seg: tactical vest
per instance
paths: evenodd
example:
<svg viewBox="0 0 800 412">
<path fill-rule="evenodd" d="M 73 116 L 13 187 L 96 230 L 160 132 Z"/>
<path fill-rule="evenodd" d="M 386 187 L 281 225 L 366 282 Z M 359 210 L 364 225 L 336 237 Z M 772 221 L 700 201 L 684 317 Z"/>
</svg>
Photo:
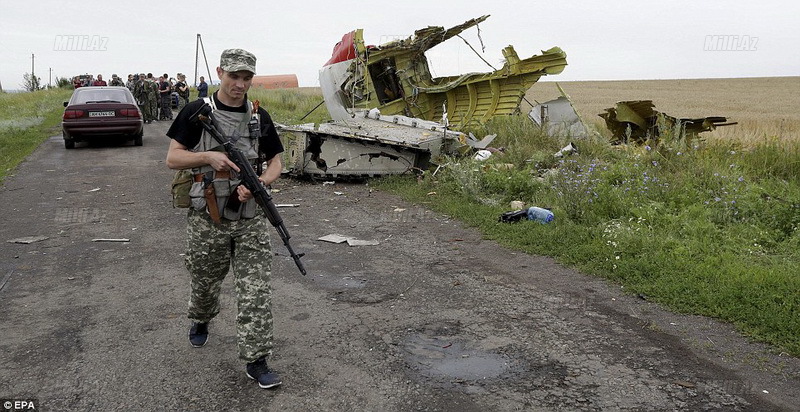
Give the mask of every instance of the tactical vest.
<svg viewBox="0 0 800 412">
<path fill-rule="evenodd" d="M 208 211 L 204 190 L 209 183 L 213 185 L 215 196 L 220 217 L 230 220 L 236 220 L 255 217 L 258 206 L 253 198 L 244 203 L 240 203 L 236 200 L 230 202 L 231 196 L 236 196 L 236 189 L 241 182 L 234 170 L 225 173 L 217 172 L 209 164 L 192 169 L 195 179 L 189 193 L 193 207 L 197 210 L 203 210 Z M 214 118 L 222 134 L 234 141 L 234 145 L 243 152 L 253 166 L 259 159 L 258 145 L 260 134 L 260 119 L 258 113 L 253 111 L 253 102 L 247 101 L 247 113 L 231 112 L 217 109 L 213 97 L 207 97 L 202 99 L 212 107 Z M 224 147 L 207 132 L 203 130 L 200 141 L 192 150 L 193 152 L 212 151 L 224 151 Z"/>
</svg>

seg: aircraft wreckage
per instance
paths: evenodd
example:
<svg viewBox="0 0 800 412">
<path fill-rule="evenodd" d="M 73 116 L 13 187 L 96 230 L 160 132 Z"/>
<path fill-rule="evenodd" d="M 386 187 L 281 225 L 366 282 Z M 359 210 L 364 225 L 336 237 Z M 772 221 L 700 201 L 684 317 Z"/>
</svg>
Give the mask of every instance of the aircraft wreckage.
<svg viewBox="0 0 800 412">
<path fill-rule="evenodd" d="M 605 112 L 598 115 L 605 120 L 607 128 L 612 132 L 614 143 L 642 143 L 651 138 L 657 139 L 664 130 L 673 130 L 678 139 L 692 139 L 700 133 L 713 130 L 717 127 L 738 124 L 734 122 L 727 123 L 727 117 L 716 116 L 700 118 L 676 118 L 655 110 L 651 100 L 640 100 L 638 101 L 623 101 L 616 103 L 615 107 L 605 109 Z"/>
<path fill-rule="evenodd" d="M 502 68 L 486 73 L 471 73 L 455 76 L 434 78 L 431 74 L 425 52 L 437 45 L 486 20 L 486 15 L 451 28 L 429 27 L 418 30 L 411 37 L 375 46 L 364 43 L 362 28 L 348 33 L 335 46 L 331 57 L 320 71 L 320 85 L 332 122 L 318 125 L 281 126 L 285 148 L 284 163 L 287 170 L 295 174 L 336 177 L 341 176 L 368 176 L 402 173 L 415 168 L 427 169 L 438 155 L 455 153 L 471 148 L 485 148 L 492 136 L 480 141 L 457 130 L 484 123 L 493 117 L 517 112 L 523 96 L 541 76 L 561 73 L 566 65 L 566 54 L 557 46 L 526 59 L 521 59 L 511 45 L 503 49 L 505 62 Z"/>
</svg>

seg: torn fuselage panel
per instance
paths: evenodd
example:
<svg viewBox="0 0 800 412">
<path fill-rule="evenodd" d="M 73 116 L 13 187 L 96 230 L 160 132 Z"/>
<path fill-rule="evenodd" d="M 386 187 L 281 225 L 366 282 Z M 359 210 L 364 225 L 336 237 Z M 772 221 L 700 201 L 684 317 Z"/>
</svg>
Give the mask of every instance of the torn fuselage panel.
<svg viewBox="0 0 800 412">
<path fill-rule="evenodd" d="M 437 122 L 446 114 L 451 127 L 457 129 L 484 123 L 495 116 L 516 113 L 526 91 L 543 75 L 560 73 L 566 65 L 566 54 L 557 46 L 529 58 L 521 60 L 511 45 L 502 50 L 506 62 L 501 69 L 485 73 L 469 73 L 456 76 L 432 78 L 425 51 L 488 19 L 488 14 L 448 29 L 436 26 L 419 29 L 411 37 L 376 46 L 365 46 L 362 29 L 347 33 L 335 47 L 331 58 L 320 71 L 320 83 L 328 110 L 334 120 L 346 120 L 352 110 L 378 108 L 384 115 L 402 115 Z"/>
<path fill-rule="evenodd" d="M 452 152 L 467 142 L 463 133 L 451 131 L 435 123 L 401 116 L 382 116 L 376 113 L 370 116 L 367 111 L 356 111 L 356 118 L 351 118 L 346 122 L 332 122 L 318 125 L 280 126 L 279 130 L 284 146 L 283 160 L 286 171 L 293 174 L 335 178 L 340 177 L 369 177 L 391 174 L 400 174 L 413 170 L 426 170 L 440 155 Z"/>
</svg>

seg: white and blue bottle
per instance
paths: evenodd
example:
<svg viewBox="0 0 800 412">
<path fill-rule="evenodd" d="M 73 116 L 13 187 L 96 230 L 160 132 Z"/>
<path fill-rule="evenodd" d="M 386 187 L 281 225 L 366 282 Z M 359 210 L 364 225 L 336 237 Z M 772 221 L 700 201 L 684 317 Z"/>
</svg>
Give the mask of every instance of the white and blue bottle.
<svg viewBox="0 0 800 412">
<path fill-rule="evenodd" d="M 542 208 L 533 206 L 535 207 L 530 207 L 527 211 L 527 218 L 538 222 L 544 224 L 548 223 L 554 220 L 554 214 L 549 210 Z"/>
</svg>

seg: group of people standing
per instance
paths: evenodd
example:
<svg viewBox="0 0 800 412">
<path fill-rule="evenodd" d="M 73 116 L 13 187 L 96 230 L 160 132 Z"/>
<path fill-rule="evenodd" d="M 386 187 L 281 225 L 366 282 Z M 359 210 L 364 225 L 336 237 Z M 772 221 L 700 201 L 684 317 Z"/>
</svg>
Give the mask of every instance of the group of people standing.
<svg viewBox="0 0 800 412">
<path fill-rule="evenodd" d="M 137 76 L 133 74 L 128 74 L 128 81 L 124 84 L 132 93 L 143 114 L 145 124 L 157 120 L 173 120 L 172 106 L 173 94 L 176 94 L 176 106 L 179 111 L 188 103 L 190 88 L 186 81 L 186 76 L 181 73 L 177 73 L 177 79 L 171 78 L 165 73 L 157 78 L 151 73 L 141 73 Z M 203 77 L 200 77 L 200 83 L 197 88 L 199 98 L 207 97 L 208 87 Z"/>
<path fill-rule="evenodd" d="M 91 73 L 86 75 L 78 76 L 74 76 L 72 80 L 73 86 L 76 89 L 80 87 L 99 86 L 126 86 L 123 80 L 115 74 L 112 75 L 112 79 L 109 84 L 104 80 L 102 74 L 98 74 L 96 79 Z"/>
</svg>

